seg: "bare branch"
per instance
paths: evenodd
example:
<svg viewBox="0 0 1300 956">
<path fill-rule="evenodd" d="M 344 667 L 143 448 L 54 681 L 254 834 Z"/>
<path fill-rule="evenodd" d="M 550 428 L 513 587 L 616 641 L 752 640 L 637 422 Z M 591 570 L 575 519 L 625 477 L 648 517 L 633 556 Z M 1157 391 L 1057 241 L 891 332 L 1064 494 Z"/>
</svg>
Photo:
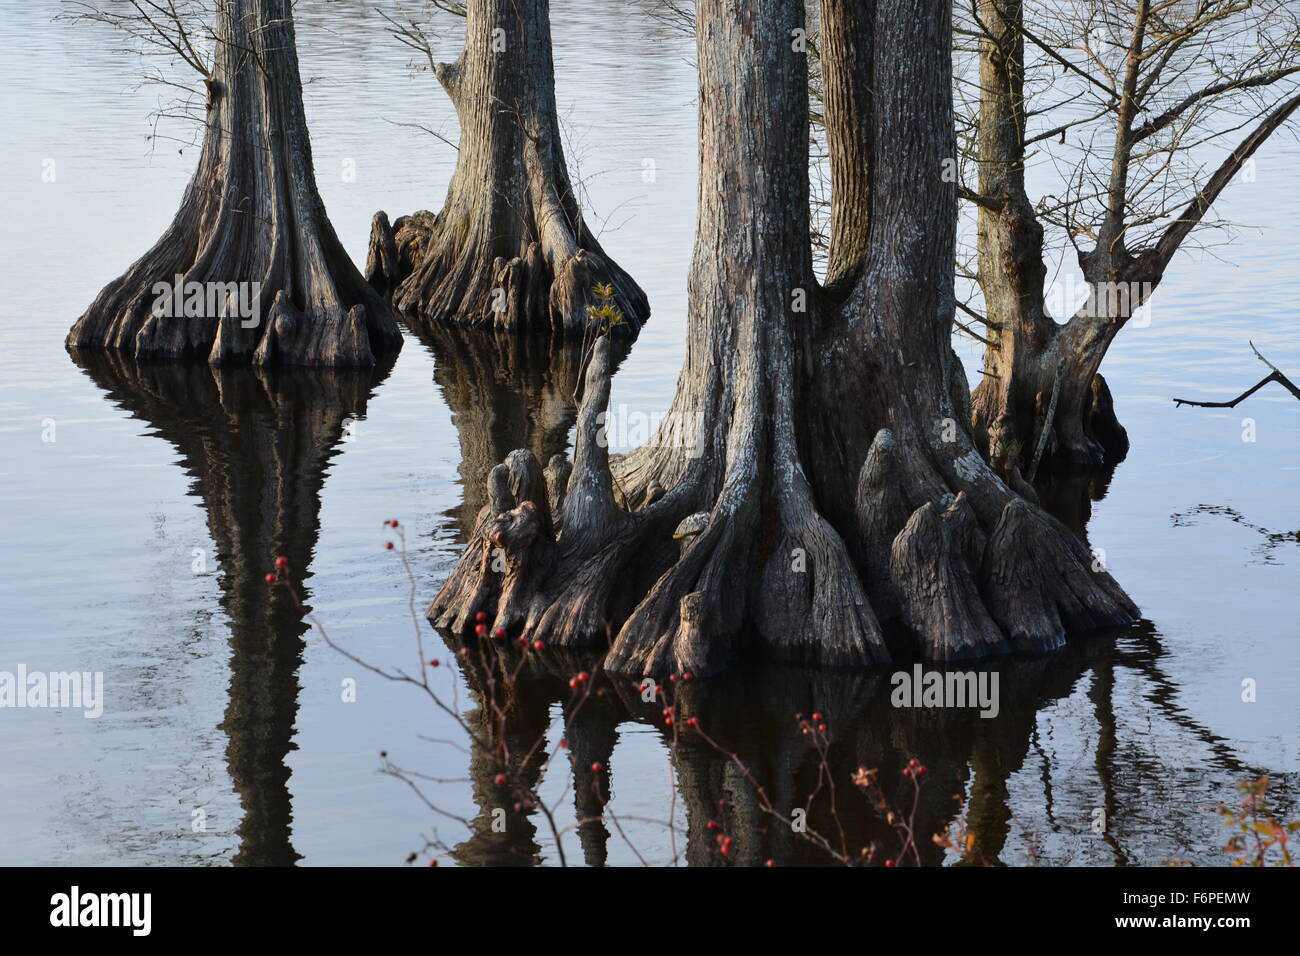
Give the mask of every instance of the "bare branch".
<svg viewBox="0 0 1300 956">
<path fill-rule="evenodd" d="M 1253 386 L 1230 401 L 1222 402 L 1201 401 L 1175 398 L 1173 400 L 1178 408 L 1184 405 L 1200 407 L 1233 408 L 1242 401 L 1271 382 L 1276 382 L 1291 392 L 1293 396 L 1300 400 L 1300 389 L 1285 375 L 1259 352 L 1251 341 L 1250 345 L 1252 350 L 1259 359 L 1273 371 Z"/>
<path fill-rule="evenodd" d="M 1207 211 L 1249 157 L 1255 153 L 1263 142 L 1300 107 L 1300 93 L 1278 106 L 1233 152 L 1223 163 L 1177 219 L 1168 228 L 1155 247 L 1158 266 L 1161 270 L 1167 265 L 1188 234 L 1202 219 Z"/>
<path fill-rule="evenodd" d="M 1231 91 L 1266 86 L 1286 77 L 1300 72 L 1300 66 L 1291 66 L 1255 76 L 1233 79 L 1205 87 L 1191 94 L 1178 104 L 1134 130 L 1131 135 L 1131 142 L 1137 142 L 1166 127 L 1192 106 L 1206 99 Z"/>
</svg>

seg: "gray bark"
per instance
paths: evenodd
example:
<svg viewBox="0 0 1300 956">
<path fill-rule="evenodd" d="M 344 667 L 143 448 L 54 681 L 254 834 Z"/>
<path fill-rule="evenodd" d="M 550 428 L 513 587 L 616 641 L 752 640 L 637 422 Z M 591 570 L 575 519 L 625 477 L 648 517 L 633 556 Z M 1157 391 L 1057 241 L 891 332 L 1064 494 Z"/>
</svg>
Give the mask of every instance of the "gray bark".
<svg viewBox="0 0 1300 956">
<path fill-rule="evenodd" d="M 832 204 L 826 285 L 833 289 L 857 277 L 854 272 L 864 259 L 870 239 L 871 180 L 869 166 L 871 147 L 870 96 L 872 39 L 875 4 L 852 0 L 822 0 L 820 9 L 823 92 L 825 124 L 830 150 Z"/>
<path fill-rule="evenodd" d="M 390 228 L 385 213 L 375 217 L 366 276 L 376 289 L 390 295 L 399 309 L 431 319 L 514 332 L 545 331 L 564 338 L 589 339 L 600 322 L 588 315 L 588 306 L 599 305 L 593 287 L 610 285 L 623 320 L 615 334 L 633 336 L 650 314 L 644 291 L 607 255 L 586 224 L 565 161 L 555 101 L 548 0 L 468 0 L 464 51 L 456 62 L 438 65 L 436 74 L 457 111 L 461 130 L 456 167 L 441 213 L 420 212 L 398 218 Z"/>
<path fill-rule="evenodd" d="M 951 349 L 957 187 L 942 181 L 943 160 L 955 154 L 951 100 L 950 7 L 914 0 L 878 3 L 871 34 L 871 79 L 870 111 L 841 113 L 841 122 L 870 122 L 870 134 L 846 129 L 830 140 L 841 150 L 888 143 L 868 156 L 843 157 L 845 169 L 869 170 L 871 243 L 843 274 L 856 276 L 842 295 L 824 296 L 812 277 L 808 217 L 806 64 L 790 42 L 804 15 L 800 0 L 774 0 L 756 9 L 738 0 L 702 0 L 698 5 L 701 161 L 697 238 L 690 276 L 687 352 L 671 415 L 702 427 L 696 455 L 672 446 L 665 431 L 626 458 L 609 458 L 598 422 L 609 396 L 609 339 L 597 340 L 579 413 L 573 469 L 558 508 L 564 528 L 558 538 L 545 535 L 542 504 L 553 497 L 538 469 L 513 453 L 488 479 L 494 495 L 460 564 L 429 608 L 435 624 L 461 630 L 480 609 L 496 614 L 493 626 L 540 636 L 552 645 L 611 642 L 606 668 L 634 674 L 716 671 L 750 648 L 784 660 L 862 667 L 888 661 L 891 641 L 918 655 L 945 660 L 1059 645 L 1067 628 L 1118 625 L 1134 620 L 1137 610 L 1076 536 L 1009 488 L 975 450 L 958 400 L 966 391 Z M 1028 614 L 1018 611 L 1015 599 L 1032 589 L 1036 603 Z"/>
<path fill-rule="evenodd" d="M 292 16 L 288 0 L 228 0 L 217 5 L 215 64 L 209 88 L 205 134 L 199 162 L 172 224 L 154 247 L 102 291 L 66 337 L 69 348 L 116 348 L 146 359 L 205 358 L 213 364 L 372 366 L 379 356 L 399 350 L 402 340 L 390 308 L 363 279 L 334 233 L 316 187 L 303 107 Z M 185 283 L 243 284 L 257 309 L 251 318 L 205 307 L 198 316 L 160 315 L 157 283 L 171 285 L 179 274 Z"/>
</svg>

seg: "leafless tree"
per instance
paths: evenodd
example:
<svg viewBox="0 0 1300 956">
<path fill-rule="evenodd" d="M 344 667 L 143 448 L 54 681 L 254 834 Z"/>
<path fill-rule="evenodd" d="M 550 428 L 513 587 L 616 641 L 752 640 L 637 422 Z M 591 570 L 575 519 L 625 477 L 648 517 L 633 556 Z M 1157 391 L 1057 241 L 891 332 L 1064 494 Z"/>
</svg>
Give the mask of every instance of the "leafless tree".
<svg viewBox="0 0 1300 956">
<path fill-rule="evenodd" d="M 979 306 L 967 310 L 987 327 L 982 378 L 972 400 L 976 440 L 990 454 L 1015 442 L 1026 448 L 1045 447 L 1051 461 L 1095 464 L 1124 457 L 1128 442 L 1098 368 L 1116 334 L 1150 298 L 1179 250 L 1226 223 L 1213 215 L 1213 205 L 1233 179 L 1250 176 L 1252 155 L 1300 109 L 1300 8 L 1284 0 L 965 0 L 957 26 L 962 49 L 977 59 L 978 73 L 958 74 L 959 126 L 969 173 L 960 192 L 976 208 Z M 1047 278 L 1052 251 L 1073 250 L 1087 287 L 1074 297 L 1050 294 Z M 1026 171 L 1047 164 L 1059 187 L 1035 198 L 1028 193 Z M 1048 306 L 1053 298 L 1071 299 L 1057 317 Z"/>
</svg>

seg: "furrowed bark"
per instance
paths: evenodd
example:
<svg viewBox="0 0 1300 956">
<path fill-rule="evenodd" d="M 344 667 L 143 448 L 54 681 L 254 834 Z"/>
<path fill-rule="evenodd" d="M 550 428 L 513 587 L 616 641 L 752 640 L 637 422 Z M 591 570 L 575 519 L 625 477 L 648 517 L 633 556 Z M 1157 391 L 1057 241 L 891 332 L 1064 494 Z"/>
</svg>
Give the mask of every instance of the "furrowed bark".
<svg viewBox="0 0 1300 956">
<path fill-rule="evenodd" d="M 825 285 L 833 289 L 853 280 L 867 252 L 870 232 L 871 182 L 868 164 L 871 154 L 871 60 L 874 5 L 852 0 L 822 0 L 820 11 L 826 135 L 836 141 L 830 149 L 832 191 L 831 230 Z"/>
<path fill-rule="evenodd" d="M 214 71 L 209 90 L 205 135 L 198 166 L 172 223 L 156 245 L 102 291 L 66 337 L 69 348 L 115 348 L 146 359 L 205 358 L 213 364 L 368 366 L 401 348 L 401 336 L 388 304 L 365 282 L 334 233 L 316 187 L 302 99 L 292 16 L 288 0 L 230 0 L 217 5 Z"/>
<path fill-rule="evenodd" d="M 690 275 L 687 356 L 669 418 L 694 423 L 698 439 L 685 449 L 668 442 L 669 428 L 625 458 L 610 457 L 600 441 L 599 416 L 609 400 L 607 337 L 597 341 L 579 414 L 575 454 L 563 499 L 562 528 L 526 615 L 499 579 L 482 570 L 492 521 L 512 521 L 525 504 L 514 489 L 483 513 L 483 531 L 430 609 L 436 622 L 465 622 L 472 611 L 494 609 L 498 623 L 561 644 L 599 644 L 612 636 L 605 668 L 635 675 L 715 672 L 750 650 L 783 660 L 862 668 L 889 661 L 887 634 L 903 634 L 908 652 L 943 661 L 1056 646 L 1064 623 L 1092 628 L 1127 623 L 1137 612 L 1076 536 L 1015 493 L 978 454 L 966 422 L 964 378 L 950 348 L 956 227 L 956 185 L 942 181 L 943 161 L 955 148 L 951 105 L 949 13 L 921 0 L 888 0 L 871 26 L 872 62 L 870 115 L 842 114 L 842 122 L 870 122 L 871 131 L 841 131 L 836 150 L 888 143 L 873 155 L 845 157 L 844 167 L 868 170 L 872 238 L 841 295 L 823 296 L 814 284 L 808 235 L 806 69 L 788 38 L 803 23 L 800 0 L 774 0 L 756 9 L 737 0 L 701 0 L 698 6 L 701 181 L 696 247 Z M 1029 511 L 1005 532 L 990 545 L 1010 503 Z M 1008 610 L 1035 583 L 1039 601 L 1023 615 Z M 552 489 L 534 488 L 532 503 L 554 496 Z M 1025 584 L 1025 567 L 1042 575 Z"/>
<path fill-rule="evenodd" d="M 437 65 L 436 74 L 458 113 L 461 130 L 456 166 L 441 213 L 421 211 L 389 223 L 386 214 L 378 213 L 373 222 L 367 280 L 402 310 L 430 319 L 513 332 L 547 332 L 566 339 L 589 340 L 611 319 L 590 313 L 607 300 L 622 317 L 614 323 L 614 335 L 633 337 L 649 316 L 648 300 L 638 285 L 608 256 L 586 224 L 565 161 L 555 100 L 548 0 L 468 0 L 464 51 L 455 63 Z M 611 294 L 603 301 L 595 289 L 607 286 Z"/>
<path fill-rule="evenodd" d="M 985 349 L 983 378 L 973 393 L 972 424 L 977 442 L 987 457 L 998 458 L 996 443 L 988 434 L 997 422 L 999 430 L 1009 427 L 1022 447 L 1032 449 L 1036 443 L 1034 401 L 1037 390 L 1022 388 L 1022 382 L 1039 383 L 1042 354 L 1057 335 L 1056 324 L 1044 309 L 1045 275 L 1044 232 L 1026 192 L 1024 166 L 1024 39 L 1019 30 L 1023 17 L 1022 0 L 980 0 L 977 13 L 988 34 L 980 40 L 979 193 L 990 202 L 977 205 L 977 245 L 980 281 L 991 344 Z"/>
</svg>

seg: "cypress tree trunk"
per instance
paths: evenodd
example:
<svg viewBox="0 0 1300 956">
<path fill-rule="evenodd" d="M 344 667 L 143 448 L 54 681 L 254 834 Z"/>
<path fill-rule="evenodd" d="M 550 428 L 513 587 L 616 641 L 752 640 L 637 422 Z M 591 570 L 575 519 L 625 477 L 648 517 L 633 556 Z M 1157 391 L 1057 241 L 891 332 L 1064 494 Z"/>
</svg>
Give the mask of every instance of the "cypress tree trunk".
<svg viewBox="0 0 1300 956">
<path fill-rule="evenodd" d="M 984 373 L 972 396 L 972 425 L 978 446 L 1010 480 L 1018 480 L 1019 463 L 1029 465 L 1045 429 L 1046 461 L 1091 465 L 1122 460 L 1128 449 L 1127 434 L 1115 417 L 1108 387 L 1097 371 L 1111 340 L 1128 316 L 1105 294 L 1097 295 L 1072 322 L 1061 326 L 1045 311 L 1044 231 L 1025 189 L 1024 49 L 1021 0 L 980 0 L 978 13 L 989 35 L 980 41 L 979 193 L 986 201 L 978 206 L 977 251 L 990 340 L 984 355 Z M 1098 290 L 1115 278 L 1115 262 L 1085 262 L 1085 280 Z"/>
<path fill-rule="evenodd" d="M 1112 339 L 1137 303 L 1120 303 L 1101 291 L 1067 325 L 1058 324 L 1045 310 L 1044 231 L 1025 189 L 1025 133 L 1023 0 L 979 0 L 978 14 L 988 34 L 980 42 L 979 192 L 984 201 L 978 206 L 977 251 L 991 346 L 985 348 L 983 376 L 972 395 L 972 427 L 978 445 L 1008 479 L 1019 482 L 1019 464 L 1030 465 L 1041 439 L 1048 463 L 1093 465 L 1122 460 L 1128 449 L 1128 436 L 1114 414 L 1109 389 L 1097 370 Z M 1139 277 L 1117 274 L 1117 267 L 1132 265 L 1113 242 L 1104 246 L 1120 254 L 1084 261 L 1085 281 L 1098 291 L 1114 280 L 1135 281 Z"/>
<path fill-rule="evenodd" d="M 1059 646 L 1066 631 L 1131 622 L 1137 610 L 1076 536 L 1009 488 L 976 451 L 967 428 L 966 384 L 949 344 L 954 308 L 956 185 L 942 181 L 943 160 L 956 154 L 951 105 L 950 6 L 918 0 L 882 1 L 871 29 L 871 110 L 841 112 L 840 123 L 870 122 L 870 132 L 844 130 L 829 141 L 869 176 L 871 240 L 842 301 L 822 297 L 812 277 L 808 217 L 806 68 L 790 39 L 804 17 L 800 0 L 773 0 L 756 8 L 739 0 L 702 0 L 698 5 L 701 159 L 698 229 L 691 273 L 688 346 L 670 422 L 698 431 L 698 440 L 681 448 L 667 428 L 627 458 L 611 461 L 599 430 L 609 394 L 609 338 L 597 340 L 579 413 L 573 466 L 559 494 L 531 454 L 515 451 L 488 476 L 489 501 L 462 559 L 429 608 L 434 623 L 460 630 L 482 609 L 495 612 L 494 627 L 522 630 L 559 645 L 613 640 L 605 666 L 632 674 L 715 671 L 749 647 L 783 659 L 863 667 L 890 659 L 887 633 L 905 653 L 945 660 Z M 555 536 L 549 502 L 558 500 L 563 532 Z"/>
<path fill-rule="evenodd" d="M 1016 468 L 1015 455 L 999 455 L 1000 448 L 989 449 L 989 426 L 1000 428 L 1003 449 L 1017 441 L 1032 448 L 1035 433 L 1021 427 L 1034 421 L 1033 394 L 1021 394 L 1012 385 L 1030 377 L 1037 380 L 1041 354 L 1056 334 L 1056 324 L 1044 310 L 1045 263 L 1043 257 L 1043 233 L 1025 189 L 1024 156 L 1023 40 L 1018 29 L 1021 16 L 1021 0 L 981 0 L 977 12 L 990 36 L 981 39 L 980 73 L 981 97 L 979 124 L 979 193 L 996 204 L 977 207 L 977 245 L 980 278 L 992 342 L 985 355 L 985 375 L 973 393 L 974 428 L 980 447 L 1005 469 Z"/>
<path fill-rule="evenodd" d="M 1059 468 L 1113 466 L 1125 458 L 1130 447 L 1127 432 L 1116 416 L 1111 392 L 1099 369 L 1108 348 L 1137 305 L 1108 307 L 1118 299 L 1110 298 L 1105 289 L 1142 285 L 1141 272 L 1084 272 L 1088 286 L 1096 292 L 1095 301 L 1062 325 L 1045 316 L 1041 306 L 1001 313 L 1004 326 L 989 333 L 997 348 L 986 348 L 984 358 L 985 376 L 972 394 L 972 424 L 982 447 L 1002 473 L 1017 471 L 1019 463 L 1028 467 L 1041 439 L 1044 449 L 1043 462 Z"/>
<path fill-rule="evenodd" d="M 869 165 L 871 150 L 871 57 L 875 5 L 857 0 L 822 0 L 820 8 L 825 127 L 829 143 L 831 174 L 831 222 L 826 285 L 833 290 L 856 278 L 854 271 L 863 263 L 870 239 L 871 183 Z"/>
<path fill-rule="evenodd" d="M 217 4 L 214 70 L 209 89 L 205 135 L 199 163 L 172 224 L 160 240 L 123 275 L 105 287 L 67 335 L 68 347 L 122 349 L 140 358 L 175 359 L 200 356 L 215 364 L 249 363 L 324 366 L 371 366 L 379 355 L 398 351 L 402 339 L 389 307 L 362 278 L 335 235 L 316 187 L 302 100 L 290 0 L 225 0 Z M 180 314 L 189 295 L 168 296 L 179 275 L 183 293 L 193 282 L 206 292 L 200 314 Z M 225 292 L 239 289 L 250 315 L 232 309 Z"/>
<path fill-rule="evenodd" d="M 456 63 L 438 65 L 435 73 L 455 106 L 461 130 L 456 167 L 442 212 L 435 216 L 425 210 L 399 219 L 391 226 L 383 212 L 374 217 L 367 277 L 376 289 L 390 295 L 401 310 L 429 318 L 509 331 L 552 331 L 563 337 L 587 338 L 593 322 L 586 307 L 599 305 L 592 288 L 609 284 L 624 320 L 617 334 L 635 333 L 650 314 L 646 296 L 633 280 L 607 256 L 586 225 L 565 162 L 555 101 L 548 0 L 471 0 L 467 5 L 465 48 Z"/>
</svg>

